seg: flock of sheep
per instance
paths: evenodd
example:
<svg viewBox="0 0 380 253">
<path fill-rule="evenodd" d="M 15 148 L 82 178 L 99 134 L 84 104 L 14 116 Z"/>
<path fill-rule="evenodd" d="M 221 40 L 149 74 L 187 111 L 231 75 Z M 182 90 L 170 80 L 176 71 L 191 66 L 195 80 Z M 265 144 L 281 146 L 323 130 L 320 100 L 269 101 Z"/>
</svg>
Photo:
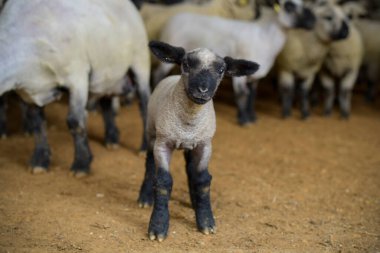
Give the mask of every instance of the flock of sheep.
<svg viewBox="0 0 380 253">
<path fill-rule="evenodd" d="M 326 91 L 324 109 L 326 115 L 330 114 L 334 105 L 336 83 L 338 88 L 337 96 L 342 116 L 346 118 L 350 116 L 352 91 L 361 70 L 369 84 L 368 98 L 373 99 L 380 66 L 380 37 L 376 33 L 380 28 L 380 21 L 361 17 L 367 13 L 362 2 L 341 0 L 212 0 L 206 1 L 192 0 L 168 6 L 127 0 L 29 0 L 1 0 L 0 27 L 0 136 L 6 137 L 6 95 L 13 90 L 21 97 L 26 129 L 35 135 L 35 147 L 30 164 L 33 173 L 47 172 L 50 161 L 50 150 L 47 138 L 43 107 L 58 98 L 66 91 L 69 95 L 69 109 L 67 123 L 74 140 L 75 154 L 71 169 L 76 178 L 89 174 L 92 155 L 88 142 L 86 123 L 88 105 L 99 104 L 105 123 L 105 144 L 112 147 L 119 143 L 119 133 L 114 121 L 119 96 L 126 97 L 137 93 L 144 128 L 141 150 L 147 151 L 145 176 L 138 200 L 141 207 L 154 205 L 148 232 L 150 239 L 161 241 L 166 238 L 169 226 L 168 204 L 172 187 L 169 165 L 172 152 L 176 149 L 184 149 L 191 201 L 195 211 L 198 229 L 206 234 L 215 233 L 215 224 L 210 203 L 211 176 L 207 169 L 212 150 L 211 143 L 215 130 L 215 114 L 212 99 L 223 77 L 231 76 L 237 107 L 239 124 L 244 125 L 256 121 L 254 104 L 258 82 L 270 73 L 275 76 L 281 97 L 283 118 L 290 116 L 295 93 L 299 90 L 302 118 L 310 116 L 309 94 L 316 78 Z M 180 66 L 181 75 L 166 77 L 175 65 Z"/>
</svg>

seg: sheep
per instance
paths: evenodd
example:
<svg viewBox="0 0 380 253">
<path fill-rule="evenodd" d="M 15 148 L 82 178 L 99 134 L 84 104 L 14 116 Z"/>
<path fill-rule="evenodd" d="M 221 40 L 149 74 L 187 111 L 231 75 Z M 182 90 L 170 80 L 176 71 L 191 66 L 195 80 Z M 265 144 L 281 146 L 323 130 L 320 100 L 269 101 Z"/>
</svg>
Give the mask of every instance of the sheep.
<svg viewBox="0 0 380 253">
<path fill-rule="evenodd" d="M 302 119 L 307 119 L 310 114 L 309 101 L 308 96 L 316 74 L 320 69 L 329 49 L 331 42 L 344 39 L 349 35 L 349 27 L 345 16 L 340 7 L 330 2 L 320 1 L 313 6 L 313 10 L 316 16 L 316 23 L 315 28 L 311 31 L 296 29 L 287 31 L 288 39 L 282 51 L 279 55 L 276 61 L 276 68 L 278 76 L 281 97 L 282 99 L 282 115 L 284 119 L 291 115 L 291 111 L 294 89 L 297 81 L 300 85 L 301 105 L 301 115 Z"/>
<path fill-rule="evenodd" d="M 127 72 L 132 72 L 138 84 L 137 88 L 140 99 L 140 107 L 144 126 L 146 122 L 147 101 L 150 94 L 149 82 L 150 74 L 150 60 L 147 36 L 142 19 L 134 5 L 130 1 L 118 0 L 82 0 L 78 1 L 50 0 L 29 1 L 17 0 L 8 1 L 0 16 L 0 59 L 2 66 L 0 70 L 0 95 L 10 90 L 15 90 L 26 102 L 30 103 L 29 113 L 35 120 L 33 128 L 36 139 L 36 146 L 30 164 L 34 173 L 48 170 L 50 159 L 50 151 L 47 139 L 43 113 L 43 106 L 59 98 L 62 88 L 68 89 L 70 96 L 67 123 L 74 140 L 75 152 L 74 161 L 70 169 L 75 176 L 80 177 L 89 174 L 92 156 L 88 143 L 86 127 L 86 104 L 89 96 L 101 97 L 122 92 Z"/>
<path fill-rule="evenodd" d="M 274 10 L 267 8 L 263 8 L 262 15 L 259 20 L 247 22 L 224 19 L 219 17 L 211 17 L 193 14 L 180 14 L 172 18 L 164 29 L 160 40 L 164 41 L 170 44 L 176 44 L 188 49 L 196 47 L 207 47 L 213 50 L 220 55 L 230 55 L 236 58 L 246 58 L 251 60 L 256 59 L 261 66 L 259 71 L 248 77 L 234 77 L 232 81 L 238 110 L 238 121 L 240 125 L 246 125 L 256 121 L 256 114 L 253 108 L 258 80 L 266 76 L 273 64 L 277 55 L 281 50 L 286 41 L 286 37 L 285 30 L 290 27 L 303 27 L 307 29 L 312 29 L 314 22 L 314 17 L 309 9 L 304 8 L 300 1 L 292 0 L 281 0 L 278 7 L 277 14 Z M 154 71 L 153 76 L 154 83 L 156 83 L 169 73 L 174 64 L 161 63 Z"/>
<path fill-rule="evenodd" d="M 168 204 L 172 188 L 172 179 L 169 169 L 169 164 L 172 153 L 175 149 L 184 149 L 191 201 L 195 212 L 198 229 L 205 234 L 215 233 L 215 224 L 210 203 L 210 190 L 211 176 L 208 171 L 208 165 L 212 150 L 211 143 L 216 129 L 215 114 L 212 99 L 224 75 L 233 76 L 241 76 L 253 74 L 259 67 L 257 63 L 244 60 L 236 60 L 230 57 L 220 57 L 210 50 L 205 48 L 194 49 L 186 53 L 182 47 L 175 47 L 159 41 L 150 41 L 149 46 L 153 54 L 162 61 L 173 63 L 180 65 L 182 71 L 181 75 L 170 76 L 160 82 L 153 92 L 148 104 L 147 129 L 148 149 L 146 159 L 146 168 L 145 177 L 140 191 L 139 202 L 141 207 L 149 206 L 155 201 L 149 225 L 148 234 L 150 239 L 162 241 L 166 238 L 169 226 L 169 215 Z"/>
<path fill-rule="evenodd" d="M 232 18 L 249 20 L 254 18 L 256 14 L 256 7 L 255 0 L 212 0 L 211 2 L 200 5 L 193 3 L 183 3 L 170 6 L 162 6 L 155 4 L 149 4 L 147 3 L 143 4 L 140 12 L 143 18 L 147 31 L 149 40 L 155 40 L 159 39 L 162 29 L 170 18 L 179 13 L 187 12 L 208 15 L 213 15 L 228 18 Z"/>
<path fill-rule="evenodd" d="M 376 89 L 376 85 L 380 80 L 380 75 L 378 74 L 380 71 L 380 38 L 377 34 L 380 29 L 380 22 L 377 20 L 373 20 L 366 18 L 362 18 L 366 16 L 367 12 L 363 5 L 361 3 L 353 2 L 344 3 L 342 7 L 346 14 L 349 15 L 353 23 L 357 28 L 362 38 L 363 42 L 363 48 L 364 52 L 363 61 L 363 68 L 362 68 L 364 76 L 368 85 L 368 89 L 366 93 L 366 98 L 368 102 L 373 102 L 375 97 Z"/>
</svg>

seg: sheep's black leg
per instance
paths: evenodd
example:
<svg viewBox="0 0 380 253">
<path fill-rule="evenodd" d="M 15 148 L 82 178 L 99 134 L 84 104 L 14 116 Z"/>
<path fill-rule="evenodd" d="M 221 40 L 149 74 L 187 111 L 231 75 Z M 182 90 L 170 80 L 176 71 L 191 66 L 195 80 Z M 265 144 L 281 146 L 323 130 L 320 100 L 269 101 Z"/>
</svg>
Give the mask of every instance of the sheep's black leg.
<svg viewBox="0 0 380 253">
<path fill-rule="evenodd" d="M 7 119 L 6 114 L 7 116 L 6 109 L 6 100 L 4 95 L 3 95 L 1 96 L 0 97 L 0 138 L 4 139 L 5 137 L 6 139 L 7 131 L 7 125 L 6 123 Z"/>
<path fill-rule="evenodd" d="M 188 181 L 188 185 L 191 203 L 191 204 L 194 210 L 196 207 L 196 198 L 194 186 L 194 180 L 195 176 L 194 174 L 195 172 L 194 163 L 191 156 L 191 152 L 187 150 L 187 151 L 184 152 L 184 155 L 186 163 L 186 170 Z"/>
<path fill-rule="evenodd" d="M 283 87 L 285 88 L 281 88 L 282 104 L 282 114 L 283 118 L 287 118 L 291 116 L 292 104 L 294 92 L 294 89 L 291 87 Z"/>
<path fill-rule="evenodd" d="M 23 131 L 25 135 L 32 135 L 33 133 L 33 127 L 35 118 L 29 116 L 31 115 L 28 112 L 28 107 L 30 106 L 20 99 L 18 100 L 20 101 L 19 103 L 21 111 L 22 123 Z"/>
<path fill-rule="evenodd" d="M 152 214 L 150 220 L 148 231 L 149 237 L 151 240 L 155 240 L 162 241 L 167 237 L 169 226 L 169 211 L 168 206 L 170 198 L 173 183 L 172 178 L 169 171 L 169 164 L 172 152 L 172 149 L 165 144 L 158 144 L 156 140 L 154 151 L 154 156 L 155 160 L 156 170 L 154 181 L 154 202 Z"/>
<path fill-rule="evenodd" d="M 153 188 L 155 172 L 155 166 L 154 155 L 152 150 L 148 150 L 147 153 L 145 167 L 145 174 L 143 183 L 141 186 L 138 201 L 140 207 L 147 207 L 152 205 L 153 203 Z"/>
<path fill-rule="evenodd" d="M 246 79 L 247 78 L 233 78 L 233 85 L 235 97 L 235 99 L 238 109 L 238 113 L 237 115 L 238 119 L 238 123 L 243 126 L 249 124 L 250 121 L 249 116 L 247 111 L 247 107 L 249 96 L 250 91 L 247 86 Z"/>
<path fill-rule="evenodd" d="M 257 81 L 255 81 L 253 82 L 248 84 L 249 94 L 246 108 L 248 116 L 250 122 L 255 122 L 257 119 L 255 108 L 255 104 L 257 92 Z"/>
<path fill-rule="evenodd" d="M 112 98 L 110 97 L 102 97 L 99 102 L 100 106 L 102 110 L 102 114 L 104 122 L 105 134 L 105 143 L 106 147 L 110 147 L 111 148 L 116 147 L 119 143 L 119 131 L 116 125 L 115 119 L 116 113 L 113 109 L 112 104 Z"/>
<path fill-rule="evenodd" d="M 85 109 L 87 97 L 87 92 L 77 90 L 79 91 L 70 92 L 70 102 L 69 113 L 67 119 L 67 124 L 73 137 L 75 150 L 74 161 L 71 167 L 71 170 L 74 176 L 79 177 L 85 176 L 89 173 L 90 169 L 90 165 L 93 157 L 91 151 L 89 147 L 86 126 L 86 113 Z M 78 88 L 84 88 L 78 85 Z"/>
<path fill-rule="evenodd" d="M 198 229 L 205 234 L 215 233 L 216 231 L 215 223 L 211 207 L 210 198 L 210 187 L 212 178 L 208 171 L 208 164 L 211 154 L 211 144 L 198 145 L 194 150 L 189 152 L 190 160 L 191 158 L 193 166 L 191 166 L 193 170 L 189 179 L 191 183 L 193 194 L 192 198 L 193 198 L 196 217 L 196 221 Z"/>
<path fill-rule="evenodd" d="M 301 118 L 305 120 L 306 119 L 310 116 L 310 112 L 309 97 L 309 89 L 307 89 L 301 88 L 300 92 L 301 100 L 300 107 L 301 105 Z"/>
<path fill-rule="evenodd" d="M 339 102 L 341 114 L 342 118 L 347 119 L 349 118 L 351 109 L 351 90 L 347 89 L 341 89 L 339 93 Z"/>
<path fill-rule="evenodd" d="M 33 132 L 35 139 L 35 147 L 30 163 L 31 168 L 33 173 L 35 174 L 47 171 L 50 163 L 50 150 L 47 139 L 46 125 L 43 108 L 33 105 L 27 105 L 26 114 L 27 118 L 34 119 L 30 122 L 30 126 Z"/>
<path fill-rule="evenodd" d="M 373 80 L 368 79 L 367 82 L 367 89 L 365 93 L 365 97 L 367 102 L 369 103 L 373 103 L 375 100 L 375 82 L 371 81 Z"/>
</svg>

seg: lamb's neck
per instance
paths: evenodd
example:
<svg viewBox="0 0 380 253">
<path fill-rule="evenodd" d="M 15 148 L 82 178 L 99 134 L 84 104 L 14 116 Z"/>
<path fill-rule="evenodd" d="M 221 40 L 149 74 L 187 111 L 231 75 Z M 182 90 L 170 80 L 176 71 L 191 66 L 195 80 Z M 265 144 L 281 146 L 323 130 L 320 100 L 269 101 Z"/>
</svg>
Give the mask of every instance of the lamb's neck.
<svg viewBox="0 0 380 253">
<path fill-rule="evenodd" d="M 211 100 L 204 104 L 197 104 L 190 99 L 189 99 L 185 90 L 185 85 L 183 81 L 183 77 L 181 77 L 178 84 L 175 86 L 172 99 L 174 107 L 173 109 L 176 113 L 181 119 L 182 121 L 191 122 L 201 120 L 208 115 L 207 112 L 212 106 L 212 100 Z"/>
</svg>

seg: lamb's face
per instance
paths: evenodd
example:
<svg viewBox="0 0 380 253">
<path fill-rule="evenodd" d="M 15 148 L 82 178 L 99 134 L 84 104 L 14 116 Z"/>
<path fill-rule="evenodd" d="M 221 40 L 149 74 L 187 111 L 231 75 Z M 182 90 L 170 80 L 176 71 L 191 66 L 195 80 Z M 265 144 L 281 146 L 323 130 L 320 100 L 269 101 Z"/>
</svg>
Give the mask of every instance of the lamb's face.
<svg viewBox="0 0 380 253">
<path fill-rule="evenodd" d="M 186 54 L 182 62 L 181 66 L 183 78 L 185 85 L 185 89 L 188 97 L 194 102 L 198 104 L 204 104 L 212 99 L 222 79 L 226 69 L 226 64 L 223 58 L 219 57 L 211 51 L 207 49 L 203 48 L 194 50 Z"/>
<path fill-rule="evenodd" d="M 317 19 L 316 27 L 315 27 L 317 34 L 321 40 L 326 41 L 332 41 L 344 39 L 348 37 L 349 33 L 349 29 L 348 22 L 347 18 L 342 9 L 331 0 L 320 0 L 314 8 Z"/>
<path fill-rule="evenodd" d="M 301 28 L 310 30 L 314 27 L 315 23 L 315 16 L 309 8 L 305 7 L 302 0 L 279 0 L 278 3 L 273 7 L 278 14 L 279 21 L 284 27 L 291 28 Z"/>
</svg>

